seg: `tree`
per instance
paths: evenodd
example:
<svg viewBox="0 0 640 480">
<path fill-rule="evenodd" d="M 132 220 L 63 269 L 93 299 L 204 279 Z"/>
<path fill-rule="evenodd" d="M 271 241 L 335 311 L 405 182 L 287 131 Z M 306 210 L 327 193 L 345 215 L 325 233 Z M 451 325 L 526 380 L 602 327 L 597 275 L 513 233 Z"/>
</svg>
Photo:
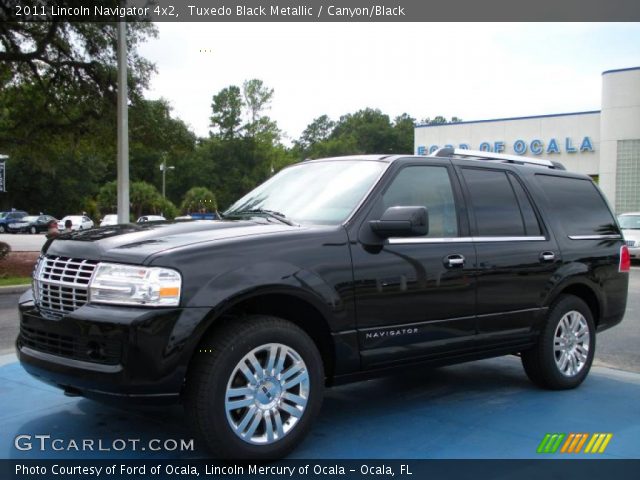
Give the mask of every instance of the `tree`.
<svg viewBox="0 0 640 480">
<path fill-rule="evenodd" d="M 44 211 L 58 216 L 81 211 L 109 178 L 115 176 L 116 102 L 117 87 L 116 62 L 116 23 L 92 23 L 66 22 L 61 20 L 50 22 L 0 22 L 0 151 L 9 155 L 7 166 L 11 180 L 8 194 L 2 196 L 0 208 L 14 206 L 34 211 Z M 136 46 L 146 38 L 157 34 L 154 25 L 143 22 L 131 22 L 128 26 L 128 53 L 130 98 L 133 104 L 139 100 L 153 70 L 153 65 L 138 55 Z M 9 6 L 5 2 L 0 5 L 0 17 L 7 15 Z"/>
<path fill-rule="evenodd" d="M 304 150 L 307 150 L 316 144 L 327 140 L 335 127 L 335 122 L 330 119 L 327 115 L 323 115 L 316 118 L 305 128 L 300 137 L 300 138 L 294 143 Z"/>
<path fill-rule="evenodd" d="M 243 91 L 244 103 L 248 111 L 249 117 L 249 125 L 256 123 L 265 109 L 268 109 L 274 93 L 274 90 L 265 86 L 263 81 L 258 79 L 252 79 L 244 82 L 243 85 Z"/>
<path fill-rule="evenodd" d="M 71 127 L 86 133 L 92 125 L 86 125 L 87 120 L 97 120 L 115 109 L 117 92 L 116 39 L 116 23 L 90 22 L 70 22 L 57 20 L 48 22 L 0 22 L 0 104 L 7 106 L 12 114 L 3 118 L 3 128 L 0 132 L 0 143 L 19 144 L 33 139 L 33 134 L 63 132 Z M 129 79 L 130 99 L 139 98 L 154 68 L 152 64 L 138 55 L 135 47 L 148 36 L 155 36 L 157 31 L 153 24 L 146 22 L 130 22 L 128 26 L 129 62 Z M 8 16 L 11 6 L 2 2 L 0 13 Z M 17 107 L 29 106 L 26 116 Z"/>
<path fill-rule="evenodd" d="M 130 176 L 132 181 L 146 181 L 159 188 L 162 183 L 162 173 L 158 167 L 165 159 L 168 165 L 177 167 L 167 175 L 167 196 L 176 202 L 180 200 L 185 190 L 178 190 L 178 186 L 175 182 L 175 172 L 185 168 L 187 158 L 191 156 L 195 150 L 196 137 L 182 121 L 171 116 L 171 108 L 166 100 L 146 100 L 142 99 L 132 104 L 129 110 L 130 144 Z"/>
<path fill-rule="evenodd" d="M 217 210 L 217 204 L 215 195 L 208 189 L 204 187 L 192 187 L 185 195 L 181 207 L 184 212 L 196 212 L 204 209 L 210 212 Z"/>
<path fill-rule="evenodd" d="M 433 118 L 427 117 L 418 122 L 423 125 L 440 125 L 450 123 L 458 123 L 462 121 L 460 117 L 453 116 L 449 122 L 446 117 L 438 115 Z"/>
<path fill-rule="evenodd" d="M 242 109 L 243 105 L 239 87 L 235 86 L 230 86 L 223 89 L 213 97 L 212 108 L 213 114 L 210 119 L 212 127 L 216 130 L 214 133 L 226 139 L 233 139 L 239 132 L 239 128 L 242 121 Z"/>
<path fill-rule="evenodd" d="M 176 209 L 174 205 L 167 199 L 163 199 L 157 189 L 152 185 L 146 182 L 139 181 L 130 183 L 130 199 L 134 220 L 145 214 L 158 214 L 163 213 L 170 218 L 175 215 Z M 106 184 L 101 187 L 97 196 L 97 204 L 102 215 L 115 211 L 117 202 L 117 184 L 115 180 Z"/>
<path fill-rule="evenodd" d="M 394 119 L 393 129 L 395 134 L 394 149 L 397 153 L 412 153 L 414 146 L 414 141 L 415 119 L 406 113 L 404 113 Z"/>
</svg>

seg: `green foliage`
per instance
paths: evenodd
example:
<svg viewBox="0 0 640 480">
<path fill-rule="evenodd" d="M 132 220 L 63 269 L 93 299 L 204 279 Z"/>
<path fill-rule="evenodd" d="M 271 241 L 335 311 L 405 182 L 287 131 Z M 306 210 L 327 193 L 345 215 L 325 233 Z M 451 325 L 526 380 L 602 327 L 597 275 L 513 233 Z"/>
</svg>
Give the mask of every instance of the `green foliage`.
<svg viewBox="0 0 640 480">
<path fill-rule="evenodd" d="M 233 139 L 238 132 L 243 117 L 241 117 L 243 104 L 239 87 L 235 86 L 230 86 L 222 90 L 213 97 L 212 108 L 213 114 L 210 119 L 211 125 L 214 129 L 214 134 L 226 139 Z"/>
<path fill-rule="evenodd" d="M 75 23 L 61 22 L 22 22 L 0 23 L 0 151 L 7 155 L 8 193 L 0 196 L 0 209 L 14 207 L 36 212 L 42 211 L 59 217 L 82 211 L 88 198 L 94 198 L 100 186 L 115 176 L 116 116 L 116 23 Z M 141 91 L 146 87 L 154 66 L 137 54 L 136 45 L 156 33 L 154 25 L 142 22 L 130 22 L 128 26 L 130 99 L 133 106 L 143 103 Z M 136 158 L 132 154 L 132 166 Z"/>
<path fill-rule="evenodd" d="M 413 149 L 413 128 L 415 120 L 407 114 L 400 115 L 392 122 L 387 114 L 383 114 L 380 110 L 367 108 L 351 114 L 344 115 L 336 122 L 331 121 L 326 115 L 316 118 L 303 132 L 300 138 L 294 145 L 294 150 L 299 157 L 310 158 L 319 158 L 327 156 L 376 153 L 411 153 Z"/>
<path fill-rule="evenodd" d="M 322 115 L 311 122 L 302 133 L 300 138 L 294 143 L 302 150 L 308 149 L 312 146 L 328 140 L 336 124 L 326 115 Z"/>
<path fill-rule="evenodd" d="M 71 128 L 81 133 L 89 133 L 92 121 L 101 119 L 114 112 L 117 92 L 116 23 L 90 23 L 56 21 L 52 22 L 0 22 L 0 104 L 5 107 L 0 123 L 0 146 L 14 146 L 33 141 L 35 136 L 40 137 L 63 132 Z M 143 88 L 147 87 L 149 78 L 154 69 L 153 65 L 138 55 L 135 47 L 146 38 L 157 35 L 155 27 L 148 22 L 130 22 L 128 26 L 130 99 L 140 99 Z"/>
<path fill-rule="evenodd" d="M 445 116 L 437 116 L 432 119 L 429 117 L 422 119 L 419 123 L 422 125 L 441 125 L 449 123 L 458 123 L 463 120 L 455 116 L 451 117 L 451 120 L 447 120 Z"/>
<path fill-rule="evenodd" d="M 185 195 L 181 207 L 182 211 L 186 213 L 191 212 L 198 212 L 203 210 L 207 212 L 213 212 L 217 210 L 217 204 L 215 194 L 205 187 L 192 187 Z"/>
<path fill-rule="evenodd" d="M 165 217 L 166 219 L 171 220 L 178 216 L 179 212 L 178 208 L 172 203 L 169 199 L 160 197 L 158 201 L 157 208 L 157 212 Z"/>
<path fill-rule="evenodd" d="M 274 90 L 265 86 L 262 80 L 256 79 L 252 79 L 244 82 L 243 85 L 243 90 L 244 104 L 248 110 L 250 123 L 256 123 L 260 117 L 261 112 L 268 108 L 273 97 Z"/>
<path fill-rule="evenodd" d="M 7 257 L 11 250 L 10 245 L 4 242 L 0 242 L 0 260 L 2 260 Z"/>
<path fill-rule="evenodd" d="M 177 209 L 170 200 L 163 198 L 156 188 L 152 185 L 143 181 L 138 181 L 130 183 L 130 198 L 131 210 L 133 214 L 132 221 L 145 214 L 163 214 L 170 219 L 176 216 Z M 117 208 L 117 184 L 115 180 L 102 186 L 99 191 L 97 197 L 97 203 L 101 216 L 110 213 L 115 213 Z"/>
</svg>

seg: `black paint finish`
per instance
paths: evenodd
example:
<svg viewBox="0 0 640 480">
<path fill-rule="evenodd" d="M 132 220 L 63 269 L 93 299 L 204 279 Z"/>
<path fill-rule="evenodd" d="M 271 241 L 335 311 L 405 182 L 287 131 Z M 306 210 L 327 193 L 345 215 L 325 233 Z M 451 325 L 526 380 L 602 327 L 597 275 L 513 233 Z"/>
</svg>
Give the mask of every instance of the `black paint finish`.
<svg viewBox="0 0 640 480">
<path fill-rule="evenodd" d="M 521 351 L 534 343 L 548 308 L 562 291 L 586 296 L 602 331 L 623 319 L 629 275 L 617 272 L 622 239 L 570 240 L 558 212 L 564 207 L 551 203 L 536 175 L 549 173 L 544 169 L 491 163 L 486 168 L 506 172 L 523 186 L 532 205 L 526 212 L 527 229 L 538 220 L 540 227 L 535 239 L 488 239 L 480 235 L 461 168 L 485 168 L 480 161 L 391 156 L 378 159 L 388 164 L 385 174 L 344 225 L 287 225 L 270 218 L 115 226 L 68 234 L 44 245 L 43 254 L 131 264 L 162 266 L 178 269 L 183 279 L 181 303 L 177 308 L 120 307 L 88 304 L 57 321 L 43 318 L 27 291 L 20 301 L 22 326 L 86 343 L 104 336 L 122 342 L 121 356 L 115 367 L 35 350 L 17 338 L 17 350 L 24 369 L 50 383 L 91 397 L 178 401 L 190 362 L 203 335 L 220 321 L 242 321 L 242 312 L 280 312 L 304 327 L 318 343 L 328 365 L 328 383 L 350 381 L 393 367 L 420 363 L 445 364 Z M 383 193 L 403 168 L 422 165 L 444 167 L 451 182 L 457 225 L 455 238 L 393 239 L 381 238 L 371 231 L 369 221 L 379 219 L 384 211 Z M 607 233 L 620 233 L 612 215 L 599 212 L 598 219 L 612 217 Z M 569 179 L 588 179 L 582 175 L 553 171 L 554 176 Z M 462 264 L 450 264 L 451 259 L 464 259 Z M 552 252 L 552 261 L 541 257 Z M 517 189 L 518 201 L 525 195 Z"/>
</svg>

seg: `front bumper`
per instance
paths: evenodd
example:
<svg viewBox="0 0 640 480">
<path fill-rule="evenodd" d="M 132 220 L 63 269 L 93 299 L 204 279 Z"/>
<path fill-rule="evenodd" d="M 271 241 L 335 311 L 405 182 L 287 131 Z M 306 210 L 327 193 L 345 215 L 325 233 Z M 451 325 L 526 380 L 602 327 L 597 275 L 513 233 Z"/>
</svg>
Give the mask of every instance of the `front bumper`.
<svg viewBox="0 0 640 480">
<path fill-rule="evenodd" d="M 628 247 L 628 250 L 631 258 L 634 259 L 640 259 L 640 246 L 636 247 Z"/>
<path fill-rule="evenodd" d="M 18 357 L 26 371 L 40 380 L 63 389 L 68 393 L 108 401 L 138 401 L 146 403 L 171 403 L 179 400 L 189 360 L 198 338 L 196 332 L 208 314 L 210 309 L 191 308 L 152 309 L 148 308 L 86 305 L 59 319 L 52 319 L 42 316 L 33 302 L 30 289 L 20 298 L 20 334 L 16 342 Z"/>
</svg>

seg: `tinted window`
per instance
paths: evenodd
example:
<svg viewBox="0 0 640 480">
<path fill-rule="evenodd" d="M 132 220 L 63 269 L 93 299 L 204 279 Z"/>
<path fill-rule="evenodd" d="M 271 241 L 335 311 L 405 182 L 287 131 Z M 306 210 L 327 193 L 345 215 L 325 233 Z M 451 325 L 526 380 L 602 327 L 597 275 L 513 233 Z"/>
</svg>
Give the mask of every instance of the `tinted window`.
<svg viewBox="0 0 640 480">
<path fill-rule="evenodd" d="M 456 207 L 450 179 L 447 168 L 438 166 L 410 166 L 401 170 L 387 189 L 382 198 L 384 209 L 394 206 L 424 206 L 428 209 L 429 221 L 429 230 L 428 237 L 454 237 L 458 235 Z"/>
<path fill-rule="evenodd" d="M 567 235 L 587 235 L 618 234 L 619 232 L 612 215 L 603 198 L 592 181 L 574 178 L 545 175 L 536 175 L 552 207 L 550 214 L 555 216 L 560 220 Z"/>
<path fill-rule="evenodd" d="M 528 236 L 538 236 L 542 235 L 541 228 L 530 199 L 520 182 L 516 179 L 514 175 L 510 174 L 508 176 L 517 198 L 520 209 L 523 218 L 526 234 Z"/>
<path fill-rule="evenodd" d="M 526 236 L 524 222 L 515 193 L 505 172 L 500 171 L 473 169 L 463 169 L 462 172 L 470 194 L 471 207 L 474 212 L 479 236 Z"/>
</svg>

